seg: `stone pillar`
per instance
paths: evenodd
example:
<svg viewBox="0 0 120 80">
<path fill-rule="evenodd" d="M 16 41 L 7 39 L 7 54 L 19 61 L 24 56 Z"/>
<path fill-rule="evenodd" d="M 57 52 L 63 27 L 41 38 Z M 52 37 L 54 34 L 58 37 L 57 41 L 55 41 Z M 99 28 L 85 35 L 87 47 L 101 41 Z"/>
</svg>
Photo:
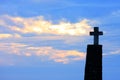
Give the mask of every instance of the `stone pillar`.
<svg viewBox="0 0 120 80">
<path fill-rule="evenodd" d="M 102 80 L 102 45 L 88 45 L 87 48 L 86 62 L 85 69 L 85 73 L 84 80 Z"/>
</svg>

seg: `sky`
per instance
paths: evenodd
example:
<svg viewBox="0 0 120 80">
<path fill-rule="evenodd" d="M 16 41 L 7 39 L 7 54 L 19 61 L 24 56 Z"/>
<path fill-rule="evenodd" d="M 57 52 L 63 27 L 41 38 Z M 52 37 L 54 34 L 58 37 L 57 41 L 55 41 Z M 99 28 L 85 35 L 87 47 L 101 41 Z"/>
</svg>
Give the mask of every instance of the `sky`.
<svg viewBox="0 0 120 80">
<path fill-rule="evenodd" d="M 93 44 L 93 36 L 89 36 L 89 31 L 93 31 L 93 27 L 99 27 L 100 31 L 103 31 L 104 35 L 100 37 L 100 44 L 103 45 L 103 80 L 120 80 L 119 73 L 120 75 L 120 68 L 119 70 L 120 65 L 119 61 L 120 61 L 120 33 L 120 0 L 102 0 L 98 1 L 94 0 L 0 0 L 0 80 L 84 80 L 84 74 L 86 54 L 86 49 L 88 44 Z"/>
</svg>

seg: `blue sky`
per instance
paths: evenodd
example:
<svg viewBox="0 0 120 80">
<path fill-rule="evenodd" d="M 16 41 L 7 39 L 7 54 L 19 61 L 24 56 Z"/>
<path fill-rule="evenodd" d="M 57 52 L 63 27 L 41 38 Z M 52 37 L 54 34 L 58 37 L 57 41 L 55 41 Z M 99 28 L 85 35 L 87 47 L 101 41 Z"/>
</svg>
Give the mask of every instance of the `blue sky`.
<svg viewBox="0 0 120 80">
<path fill-rule="evenodd" d="M 0 0 L 0 80 L 84 80 L 84 71 L 86 51 L 87 45 L 93 43 L 93 37 L 89 37 L 89 32 L 92 31 L 94 26 L 99 26 L 100 30 L 104 32 L 104 35 L 100 37 L 100 42 L 103 46 L 103 80 L 120 80 L 119 73 L 120 75 L 120 68 L 119 70 L 120 64 L 119 62 L 120 58 L 120 42 L 119 44 L 120 38 L 120 21 L 120 0 L 103 0 L 99 1 L 93 0 L 10 0 L 12 1 L 6 0 Z"/>
</svg>

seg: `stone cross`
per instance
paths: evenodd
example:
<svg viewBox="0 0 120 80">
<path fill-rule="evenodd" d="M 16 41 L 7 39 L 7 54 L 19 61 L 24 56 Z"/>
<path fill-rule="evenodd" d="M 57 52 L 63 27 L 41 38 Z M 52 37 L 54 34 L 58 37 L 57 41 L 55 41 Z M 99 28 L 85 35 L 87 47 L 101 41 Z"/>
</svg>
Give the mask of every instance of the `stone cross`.
<svg viewBox="0 0 120 80">
<path fill-rule="evenodd" d="M 94 27 L 94 32 L 89 32 L 91 33 L 89 34 L 94 36 L 94 45 L 99 45 L 99 36 L 104 34 L 103 33 L 101 30 L 100 32 L 98 27 Z"/>
</svg>

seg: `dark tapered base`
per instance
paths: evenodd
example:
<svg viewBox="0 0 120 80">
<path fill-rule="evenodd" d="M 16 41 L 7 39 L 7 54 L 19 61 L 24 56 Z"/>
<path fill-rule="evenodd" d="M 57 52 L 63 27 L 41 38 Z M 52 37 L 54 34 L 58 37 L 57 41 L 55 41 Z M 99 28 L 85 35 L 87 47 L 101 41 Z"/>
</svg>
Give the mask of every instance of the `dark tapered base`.
<svg viewBox="0 0 120 80">
<path fill-rule="evenodd" d="M 88 45 L 87 48 L 86 64 L 85 69 L 85 76 L 84 80 L 102 80 L 102 45 Z"/>
</svg>

